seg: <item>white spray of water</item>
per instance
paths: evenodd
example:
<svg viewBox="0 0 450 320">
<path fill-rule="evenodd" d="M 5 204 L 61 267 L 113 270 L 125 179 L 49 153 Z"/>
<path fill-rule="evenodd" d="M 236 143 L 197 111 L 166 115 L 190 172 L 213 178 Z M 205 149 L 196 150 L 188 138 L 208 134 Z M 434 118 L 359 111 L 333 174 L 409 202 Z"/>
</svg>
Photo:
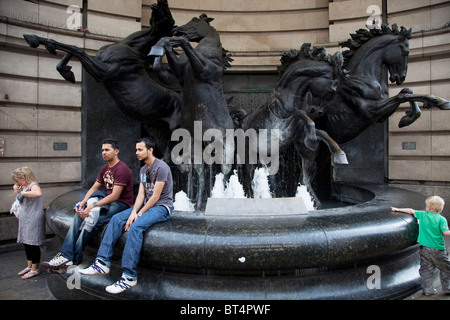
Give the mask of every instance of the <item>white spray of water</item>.
<svg viewBox="0 0 450 320">
<path fill-rule="evenodd" d="M 211 197 L 214 198 L 224 198 L 225 196 L 225 192 L 224 177 L 223 173 L 218 173 L 215 177 L 215 182 L 213 188 L 211 192 Z"/>
<path fill-rule="evenodd" d="M 190 200 L 187 195 L 184 191 L 179 191 L 179 192 L 175 194 L 174 209 L 174 210 L 179 211 L 195 211 L 195 209 L 194 205 Z"/>
<path fill-rule="evenodd" d="M 308 191 L 306 186 L 299 184 L 299 187 L 298 185 L 296 193 L 295 197 L 301 197 L 303 200 L 308 210 L 315 210 L 313 199 Z"/>
<path fill-rule="evenodd" d="M 211 198 L 246 198 L 244 190 L 242 185 L 239 181 L 238 175 L 236 169 L 233 174 L 230 178 L 228 183 L 224 183 L 224 176 L 222 173 L 218 173 L 215 178 L 215 181 L 213 189 L 211 193 Z"/>
<path fill-rule="evenodd" d="M 239 181 L 237 171 L 235 170 L 228 183 L 225 183 L 223 173 L 218 173 L 215 178 L 215 182 L 211 194 L 211 198 L 246 198 L 242 185 Z M 252 189 L 254 194 L 254 198 L 273 198 L 270 189 L 268 177 L 268 170 L 265 168 L 257 168 L 254 173 L 254 177 L 252 181 Z M 175 195 L 174 210 L 181 211 L 195 211 L 194 205 L 190 200 L 184 191 L 180 191 Z M 301 197 L 303 200 L 308 210 L 315 210 L 314 203 L 312 198 L 306 187 L 300 184 L 297 188 L 295 197 Z"/>
<path fill-rule="evenodd" d="M 235 171 L 234 169 L 234 173 L 230 178 L 225 190 L 225 198 L 246 198 L 246 196 L 242 185 L 239 181 L 239 180 L 236 169 Z"/>
<path fill-rule="evenodd" d="M 254 198 L 272 198 L 272 193 L 271 195 L 268 177 L 269 173 L 267 168 L 257 168 L 254 173 L 254 177 L 251 184 L 254 196 Z"/>
</svg>

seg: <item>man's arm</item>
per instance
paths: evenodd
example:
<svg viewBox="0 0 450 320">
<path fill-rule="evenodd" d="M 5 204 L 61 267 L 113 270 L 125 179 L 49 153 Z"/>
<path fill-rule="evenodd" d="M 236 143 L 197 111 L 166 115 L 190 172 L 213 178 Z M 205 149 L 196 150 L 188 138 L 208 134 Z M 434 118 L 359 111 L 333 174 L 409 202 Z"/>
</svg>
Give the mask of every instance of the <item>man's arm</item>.
<svg viewBox="0 0 450 320">
<path fill-rule="evenodd" d="M 83 199 L 80 203 L 80 209 L 83 209 L 85 206 L 88 200 L 92 194 L 96 191 L 100 189 L 101 185 L 102 184 L 97 181 L 96 181 L 89 190 L 88 190 Z"/>
<path fill-rule="evenodd" d="M 98 201 L 97 202 L 97 206 L 99 207 L 110 204 L 115 201 L 119 199 L 121 194 L 124 187 L 115 185 L 114 186 L 111 194 Z M 94 204 L 91 204 L 85 208 L 83 213 L 87 216 L 92 209 L 94 208 Z"/>
<path fill-rule="evenodd" d="M 131 225 L 137 218 L 137 212 L 140 208 L 144 202 L 145 198 L 145 191 L 144 187 L 142 183 L 140 183 L 138 194 L 136 198 L 135 202 L 129 217 L 124 227 L 124 231 L 128 231 Z"/>
<path fill-rule="evenodd" d="M 152 195 L 145 205 L 140 209 L 144 201 L 145 197 L 145 190 L 142 184 L 140 185 L 138 197 L 136 198 L 135 205 L 130 215 L 124 228 L 125 231 L 128 231 L 131 225 L 138 217 L 138 211 L 143 213 L 147 211 L 156 204 L 160 197 L 164 186 L 166 181 L 157 181 L 154 186 L 153 193 Z M 138 199 L 141 201 L 138 203 Z M 142 192 L 142 197 L 140 196 Z"/>
</svg>

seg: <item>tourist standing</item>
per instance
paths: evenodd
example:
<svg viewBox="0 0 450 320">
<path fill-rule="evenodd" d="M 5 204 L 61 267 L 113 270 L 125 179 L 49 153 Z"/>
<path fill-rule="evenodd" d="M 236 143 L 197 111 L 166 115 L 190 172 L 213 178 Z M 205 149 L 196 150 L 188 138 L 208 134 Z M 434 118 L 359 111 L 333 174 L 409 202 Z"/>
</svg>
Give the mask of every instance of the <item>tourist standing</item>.
<svg viewBox="0 0 450 320">
<path fill-rule="evenodd" d="M 17 274 L 23 279 L 28 279 L 40 274 L 39 266 L 41 254 L 40 247 L 45 241 L 45 220 L 42 202 L 42 192 L 32 171 L 27 167 L 22 167 L 13 171 L 12 178 L 15 182 L 13 190 L 21 204 L 18 210 L 19 223 L 17 241 L 19 243 L 23 243 L 27 259 L 27 267 Z"/>
</svg>

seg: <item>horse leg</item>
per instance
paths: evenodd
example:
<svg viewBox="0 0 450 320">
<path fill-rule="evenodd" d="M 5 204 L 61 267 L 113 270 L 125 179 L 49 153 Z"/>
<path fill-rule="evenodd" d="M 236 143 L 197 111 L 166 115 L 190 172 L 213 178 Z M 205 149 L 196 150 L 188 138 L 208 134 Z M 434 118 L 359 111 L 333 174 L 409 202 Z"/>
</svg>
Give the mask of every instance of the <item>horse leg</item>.
<svg viewBox="0 0 450 320">
<path fill-rule="evenodd" d="M 293 143 L 296 151 L 301 158 L 301 169 L 302 175 L 300 183 L 305 186 L 310 194 L 313 198 L 316 207 L 320 207 L 321 205 L 320 201 L 317 196 L 312 186 L 315 177 L 317 165 L 316 161 L 318 156 L 319 150 L 318 146 L 313 150 L 309 149 L 305 144 L 305 131 L 299 131 L 301 132 L 297 138 Z"/>
<path fill-rule="evenodd" d="M 182 75 L 182 67 L 179 60 L 178 56 L 173 52 L 173 46 L 179 45 L 175 37 L 162 37 L 151 49 L 149 55 L 156 56 L 153 64 L 153 68 L 156 72 L 160 72 L 162 69 L 162 58 L 165 54 L 170 68 L 174 73 L 179 80 L 182 80 L 183 76 Z"/>
<path fill-rule="evenodd" d="M 66 53 L 62 60 L 58 63 L 56 68 L 58 72 L 62 75 L 64 79 L 72 83 L 75 83 L 75 77 L 72 71 L 71 72 L 72 67 L 68 65 L 67 64 L 73 56 L 71 53 Z"/>
<path fill-rule="evenodd" d="M 306 147 L 312 151 L 315 151 L 318 147 L 318 139 L 316 134 L 317 132 L 314 121 L 308 116 L 304 110 L 297 110 L 296 114 L 294 115 L 296 116 L 305 124 L 302 129 L 303 129 L 304 137 L 304 143 Z"/>
<path fill-rule="evenodd" d="M 417 120 L 421 115 L 421 111 L 416 101 L 410 101 L 410 109 L 408 109 L 405 113 L 406 115 L 402 117 L 398 124 L 399 128 L 403 127 L 408 126 Z"/>
<path fill-rule="evenodd" d="M 204 166 L 203 164 L 194 164 L 193 166 L 198 178 L 198 185 L 196 203 L 196 208 L 197 210 L 201 210 L 203 205 L 203 195 L 205 187 Z"/>
<path fill-rule="evenodd" d="M 51 39 L 47 39 L 33 35 L 22 35 L 31 48 L 36 48 L 40 45 L 44 45 L 48 52 L 52 54 L 57 55 L 57 49 L 70 54 L 73 56 L 66 55 L 59 64 L 61 69 L 67 69 L 67 64 L 71 57 L 74 56 L 79 59 L 86 71 L 90 73 L 97 81 L 101 81 L 108 71 L 108 66 L 98 60 L 94 60 L 81 49 L 75 46 L 63 44 Z M 64 76 L 63 77 L 67 80 Z"/>
<path fill-rule="evenodd" d="M 394 113 L 398 108 L 400 104 L 405 102 L 409 102 L 412 108 L 419 108 L 415 103 L 420 102 L 424 103 L 422 107 L 428 109 L 432 107 L 436 107 L 442 110 L 450 110 L 450 102 L 442 98 L 431 95 L 421 95 L 413 94 L 412 90 L 406 88 L 401 90 L 399 94 L 383 101 L 377 106 L 378 112 L 382 116 L 378 122 L 381 122 Z M 411 114 L 409 114 L 401 119 L 401 125 L 406 126 L 412 124 L 420 115 L 416 111 L 412 110 Z"/>
<path fill-rule="evenodd" d="M 309 193 L 313 199 L 316 208 L 320 208 L 321 207 L 321 203 L 312 186 L 317 167 L 316 160 L 318 153 L 319 152 L 313 152 L 314 154 L 311 159 L 309 155 L 308 157 L 301 156 L 302 164 L 302 185 L 306 186 L 307 189 Z"/>
<path fill-rule="evenodd" d="M 317 129 L 316 132 L 318 138 L 326 144 L 330 151 L 333 155 L 333 164 L 348 164 L 347 158 L 345 153 L 340 147 L 325 131 Z"/>
</svg>

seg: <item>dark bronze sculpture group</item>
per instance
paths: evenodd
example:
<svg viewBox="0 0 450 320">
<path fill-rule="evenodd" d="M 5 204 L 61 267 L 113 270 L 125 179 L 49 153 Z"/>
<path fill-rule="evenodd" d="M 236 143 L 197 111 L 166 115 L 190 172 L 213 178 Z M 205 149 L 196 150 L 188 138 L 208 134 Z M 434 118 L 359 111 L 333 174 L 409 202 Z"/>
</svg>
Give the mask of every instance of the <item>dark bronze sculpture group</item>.
<svg viewBox="0 0 450 320">
<path fill-rule="evenodd" d="M 23 35 L 27 42 L 33 49 L 43 44 L 49 52 L 55 54 L 58 49 L 67 53 L 56 68 L 67 81 L 75 82 L 74 76 L 68 63 L 72 57 L 78 58 L 87 72 L 104 85 L 124 113 L 150 127 L 155 125 L 160 129 L 169 133 L 178 128 L 184 128 L 194 135 L 194 123 L 201 120 L 203 132 L 211 128 L 220 130 L 224 136 L 227 129 L 237 129 L 232 116 L 238 116 L 238 129 L 279 129 L 279 150 L 294 146 L 301 158 L 302 182 L 313 194 L 312 185 L 320 145 L 323 141 L 332 154 L 332 162 L 339 164 L 347 163 L 346 155 L 338 145 L 354 138 L 371 125 L 384 121 L 395 112 L 401 103 L 409 102 L 410 107 L 398 126 L 408 126 L 420 117 L 418 102 L 423 103 L 423 108 L 437 107 L 441 109 L 450 109 L 450 104 L 444 99 L 430 95 L 415 95 L 409 88 L 392 97 L 388 97 L 388 79 L 398 85 L 402 84 L 406 78 L 411 31 L 401 27 L 384 25 L 380 28 L 361 29 L 340 45 L 349 49 L 330 56 L 322 46 L 311 49 L 311 44 L 304 44 L 300 50 L 293 50 L 283 53 L 279 70 L 280 78 L 269 101 L 253 112 L 232 114 L 224 97 L 222 85 L 224 70 L 229 67 L 232 60 L 222 45 L 218 33 L 210 24 L 213 19 L 204 14 L 194 18 L 184 25 L 176 27 L 166 0 L 158 0 L 152 7 L 151 27 L 147 30 L 139 31 L 116 43 L 100 48 L 93 59 L 80 48 L 32 35 Z M 204 189 L 204 164 L 182 165 L 185 171 L 193 170 L 197 173 L 199 183 L 196 204 L 199 209 L 205 200 Z M 182 87 L 182 93 L 168 88 L 174 80 Z M 226 176 L 231 173 L 231 165 L 222 164 L 221 169 Z M 167 66 L 161 62 L 164 55 L 168 61 Z M 191 46 L 190 42 L 198 43 L 196 47 Z M 162 144 L 168 146 L 167 141 Z"/>
</svg>

